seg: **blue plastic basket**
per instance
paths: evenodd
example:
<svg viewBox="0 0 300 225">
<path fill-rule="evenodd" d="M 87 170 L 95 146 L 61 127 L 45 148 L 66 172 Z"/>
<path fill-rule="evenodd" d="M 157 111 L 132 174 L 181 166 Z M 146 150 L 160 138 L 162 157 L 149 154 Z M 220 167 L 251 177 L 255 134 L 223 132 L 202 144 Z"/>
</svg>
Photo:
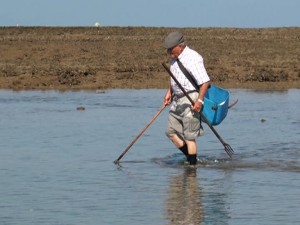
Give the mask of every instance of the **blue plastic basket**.
<svg viewBox="0 0 300 225">
<path fill-rule="evenodd" d="M 228 91 L 216 86 L 212 85 L 211 85 L 207 92 L 205 97 L 204 100 L 204 106 L 202 110 L 203 115 L 204 115 L 211 125 L 217 125 L 221 123 L 225 118 L 227 116 L 229 100 L 229 93 Z M 203 119 L 201 120 L 205 122 Z"/>
</svg>

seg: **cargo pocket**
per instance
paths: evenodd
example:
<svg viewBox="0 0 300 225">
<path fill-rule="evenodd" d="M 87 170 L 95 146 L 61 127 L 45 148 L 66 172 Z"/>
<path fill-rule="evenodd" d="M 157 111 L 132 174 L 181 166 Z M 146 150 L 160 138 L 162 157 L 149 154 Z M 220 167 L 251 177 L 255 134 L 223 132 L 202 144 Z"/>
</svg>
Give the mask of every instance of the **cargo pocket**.
<svg viewBox="0 0 300 225">
<path fill-rule="evenodd" d="M 189 131 L 192 133 L 195 132 L 199 132 L 200 128 L 200 122 L 198 118 L 193 117 L 193 118 L 190 119 L 190 124 L 189 122 L 190 126 L 188 127 L 190 127 Z"/>
</svg>

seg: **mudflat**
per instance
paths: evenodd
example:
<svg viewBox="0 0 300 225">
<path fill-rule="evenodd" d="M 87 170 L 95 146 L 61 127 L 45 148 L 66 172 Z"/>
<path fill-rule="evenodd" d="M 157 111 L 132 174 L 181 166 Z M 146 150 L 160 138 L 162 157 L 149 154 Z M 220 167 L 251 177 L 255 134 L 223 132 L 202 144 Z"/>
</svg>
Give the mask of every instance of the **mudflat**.
<svg viewBox="0 0 300 225">
<path fill-rule="evenodd" d="M 206 68 L 211 78 L 212 82 L 225 88 L 247 88 L 261 90 L 283 90 L 293 88 L 300 88 L 300 27 L 253 29 L 223 28 L 172 28 L 140 27 L 0 27 L 0 89 L 27 90 L 37 89 L 44 90 L 72 90 L 126 88 L 142 89 L 147 88 L 167 88 L 170 77 L 161 64 L 168 61 L 168 56 L 163 46 L 164 39 L 169 32 L 178 30 L 184 34 L 187 45 L 196 50 L 203 56 Z"/>
</svg>

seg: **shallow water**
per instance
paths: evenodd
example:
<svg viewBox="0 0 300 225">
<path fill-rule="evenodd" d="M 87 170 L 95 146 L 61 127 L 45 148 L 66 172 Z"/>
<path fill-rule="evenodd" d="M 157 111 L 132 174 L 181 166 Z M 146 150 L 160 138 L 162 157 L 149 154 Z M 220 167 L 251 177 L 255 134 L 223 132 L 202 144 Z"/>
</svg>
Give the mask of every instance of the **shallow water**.
<svg viewBox="0 0 300 225">
<path fill-rule="evenodd" d="M 185 165 L 184 158 L 167 139 L 164 134 L 167 117 L 167 108 L 163 112 L 123 157 L 119 166 L 112 163 L 139 133 L 159 110 L 165 90 L 109 90 L 105 92 L 81 92 L 25 91 L 17 92 L 5 90 L 0 91 L 0 216 L 0 224 L 22 225 L 61 224 L 122 224 L 141 225 L 198 224 L 235 225 L 248 224 L 265 225 L 300 224 L 299 208 L 300 198 L 300 167 L 299 150 L 300 118 L 299 114 L 300 90 L 291 90 L 284 92 L 260 92 L 232 89 L 230 92 L 232 101 L 238 98 L 239 102 L 229 113 L 224 122 L 215 128 L 221 136 L 236 151 L 233 160 L 229 160 L 222 145 L 208 127 L 204 125 L 206 135 L 198 139 L 199 149 L 199 164 L 196 169 Z M 77 110 L 81 105 L 86 110 Z"/>
</svg>

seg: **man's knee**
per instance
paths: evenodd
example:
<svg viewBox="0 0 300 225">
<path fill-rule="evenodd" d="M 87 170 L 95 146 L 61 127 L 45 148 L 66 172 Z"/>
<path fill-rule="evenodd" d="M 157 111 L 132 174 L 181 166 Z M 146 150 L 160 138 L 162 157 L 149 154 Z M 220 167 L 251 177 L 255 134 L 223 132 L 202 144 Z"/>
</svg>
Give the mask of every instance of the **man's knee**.
<svg viewBox="0 0 300 225">
<path fill-rule="evenodd" d="M 172 134 L 168 133 L 170 134 L 167 134 L 168 138 L 174 143 L 176 147 L 182 147 L 185 143 L 184 139 L 178 135 L 173 133 Z"/>
</svg>

